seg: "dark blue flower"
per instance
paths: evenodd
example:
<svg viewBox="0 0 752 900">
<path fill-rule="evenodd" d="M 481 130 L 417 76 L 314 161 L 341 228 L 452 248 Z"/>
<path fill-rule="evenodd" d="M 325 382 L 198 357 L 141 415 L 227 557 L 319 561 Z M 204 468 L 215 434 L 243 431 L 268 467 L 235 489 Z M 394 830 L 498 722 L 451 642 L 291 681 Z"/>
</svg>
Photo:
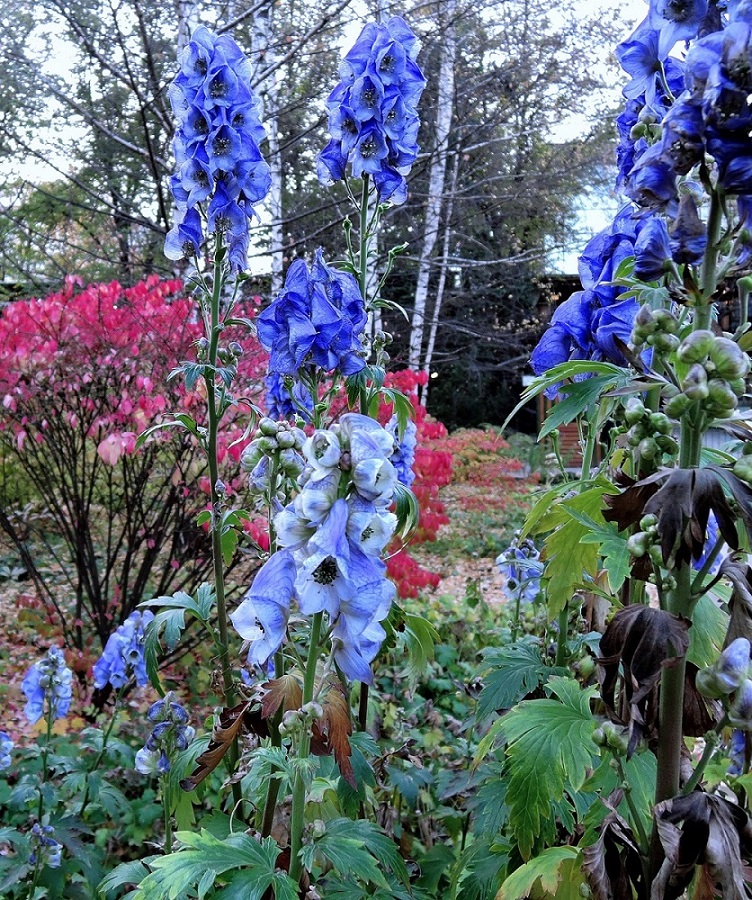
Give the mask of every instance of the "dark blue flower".
<svg viewBox="0 0 752 900">
<path fill-rule="evenodd" d="M 327 185 L 344 177 L 349 162 L 354 177 L 372 176 L 380 201 L 403 202 L 407 193 L 405 177 L 418 154 L 417 139 L 419 124 L 416 106 L 426 81 L 415 61 L 419 47 L 418 41 L 401 18 L 393 17 L 384 25 L 369 24 L 365 27 L 340 67 L 341 81 L 327 99 L 330 141 L 319 156 L 317 166 L 318 179 Z"/>
<path fill-rule="evenodd" d="M 650 0 L 649 20 L 652 27 L 659 31 L 659 52 L 664 58 L 677 42 L 683 40 L 689 40 L 696 37 L 706 17 L 708 10 L 708 0 Z"/>
<path fill-rule="evenodd" d="M 100 659 L 94 664 L 93 671 L 95 688 L 102 689 L 108 682 L 115 690 L 125 686 L 133 675 L 138 685 L 143 686 L 149 681 L 144 658 L 144 640 L 146 627 L 154 618 L 154 614 L 149 611 L 142 612 L 136 611 L 131 614 L 109 638 Z"/>
<path fill-rule="evenodd" d="M 394 437 L 395 449 L 390 460 L 396 471 L 399 482 L 408 487 L 412 485 L 415 478 L 413 467 L 415 459 L 415 451 L 417 444 L 417 426 L 413 420 L 408 420 L 403 434 L 400 439 L 397 416 L 393 414 L 385 429 Z"/>
<path fill-rule="evenodd" d="M 147 714 L 147 719 L 155 724 L 153 729 L 143 748 L 136 753 L 135 768 L 139 773 L 147 775 L 154 774 L 165 775 L 169 772 L 176 753 L 187 748 L 195 735 L 195 729 L 188 724 L 189 715 L 172 692 L 168 692 L 164 697 L 152 704 Z"/>
<path fill-rule="evenodd" d="M 283 420 L 289 420 L 300 417 L 306 421 L 312 421 L 313 400 L 307 387 L 298 380 L 288 376 L 289 386 L 286 382 L 286 378 L 275 371 L 265 377 L 266 393 L 266 403 L 267 413 L 270 418 L 278 421 Z"/>
<path fill-rule="evenodd" d="M 315 366 L 326 372 L 337 370 L 347 376 L 359 371 L 365 366 L 359 336 L 366 324 L 367 316 L 357 283 L 353 276 L 333 269 L 326 264 L 319 249 L 310 270 L 304 260 L 296 260 L 289 268 L 282 292 L 257 319 L 258 338 L 270 355 L 270 371 L 286 375 L 296 375 L 302 368 Z"/>
<path fill-rule="evenodd" d="M 670 237 L 670 244 L 672 256 L 675 262 L 682 264 L 699 265 L 702 261 L 707 243 L 707 233 L 705 224 L 700 219 L 694 199 L 691 194 L 687 193 L 681 199 L 678 212 L 672 227 Z"/>
<path fill-rule="evenodd" d="M 236 270 L 246 268 L 249 221 L 254 214 L 252 204 L 260 201 L 268 191 L 271 180 L 269 167 L 263 159 L 258 146 L 265 135 L 259 119 L 259 107 L 250 85 L 251 65 L 229 35 L 216 36 L 201 26 L 194 34 L 181 59 L 181 70 L 169 88 L 170 99 L 178 124 L 173 144 L 178 172 L 170 182 L 180 217 L 179 222 L 168 235 L 167 252 L 170 258 L 181 258 L 176 254 L 193 255 L 201 241 L 200 218 L 196 220 L 197 206 L 209 200 L 208 216 L 210 230 L 225 233 L 231 267 Z"/>
<path fill-rule="evenodd" d="M 175 260 L 192 257 L 198 255 L 203 239 L 202 226 L 200 214 L 196 208 L 178 210 L 174 227 L 168 233 L 165 240 L 165 254 L 168 259 Z"/>
<path fill-rule="evenodd" d="M 29 723 L 34 724 L 49 712 L 53 719 L 64 718 L 68 713 L 72 698 L 72 671 L 66 667 L 63 652 L 53 645 L 42 659 L 33 665 L 27 672 L 22 683 L 22 689 L 27 699 L 24 711 Z"/>
<path fill-rule="evenodd" d="M 661 278 L 665 273 L 667 264 L 671 259 L 671 251 L 668 230 L 664 219 L 654 216 L 645 221 L 634 244 L 634 275 L 644 281 L 652 281 Z"/>
<path fill-rule="evenodd" d="M 54 827 L 50 825 L 41 825 L 37 822 L 33 825 L 29 835 L 29 844 L 30 848 L 29 863 L 33 866 L 47 866 L 51 868 L 58 868 L 61 864 L 63 845 L 56 840 Z"/>
</svg>

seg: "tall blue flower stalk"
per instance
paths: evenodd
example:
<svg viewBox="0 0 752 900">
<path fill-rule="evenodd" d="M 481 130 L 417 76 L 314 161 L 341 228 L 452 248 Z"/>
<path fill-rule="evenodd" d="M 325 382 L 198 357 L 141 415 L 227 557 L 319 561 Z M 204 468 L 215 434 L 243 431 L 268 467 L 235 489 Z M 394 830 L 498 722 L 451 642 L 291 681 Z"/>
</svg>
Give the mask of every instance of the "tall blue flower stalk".
<svg viewBox="0 0 752 900">
<path fill-rule="evenodd" d="M 178 212 L 176 223 L 167 236 L 164 253 L 173 260 L 199 255 L 205 230 L 222 235 L 232 269 L 246 270 L 250 220 L 254 215 L 254 205 L 266 197 L 271 183 L 270 170 L 259 148 L 266 135 L 259 118 L 259 103 L 250 86 L 250 64 L 231 36 L 215 34 L 200 26 L 183 52 L 180 71 L 170 86 L 169 95 L 177 126 L 173 144 L 177 169 L 171 180 L 171 188 Z"/>
</svg>

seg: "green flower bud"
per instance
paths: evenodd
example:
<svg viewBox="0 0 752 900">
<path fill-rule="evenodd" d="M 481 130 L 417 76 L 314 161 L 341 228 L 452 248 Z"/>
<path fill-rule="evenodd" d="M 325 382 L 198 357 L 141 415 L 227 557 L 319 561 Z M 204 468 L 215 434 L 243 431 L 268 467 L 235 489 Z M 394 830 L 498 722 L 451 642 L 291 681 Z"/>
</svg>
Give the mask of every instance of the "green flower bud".
<svg viewBox="0 0 752 900">
<path fill-rule="evenodd" d="M 752 456 L 745 455 L 735 461 L 733 468 L 733 471 L 736 476 L 747 483 L 752 484 Z"/>
<path fill-rule="evenodd" d="M 686 396 L 693 400 L 705 400 L 708 395 L 708 382 L 706 370 L 701 364 L 695 363 L 690 368 L 682 384 L 682 388 Z"/>
<path fill-rule="evenodd" d="M 672 437 L 668 435 L 658 435 L 656 438 L 656 443 L 662 452 L 673 455 L 678 452 L 679 448 L 678 442 Z"/>
<path fill-rule="evenodd" d="M 645 460 L 652 460 L 658 455 L 659 449 L 655 439 L 651 437 L 646 437 L 638 444 L 637 451 L 641 458 Z"/>
<path fill-rule="evenodd" d="M 268 436 L 259 437 L 256 442 L 257 446 L 261 449 L 264 454 L 270 455 L 278 450 L 279 446 L 276 437 Z"/>
<path fill-rule="evenodd" d="M 667 355 L 677 349 L 680 343 L 679 339 L 676 335 L 659 332 L 651 336 L 652 340 L 647 341 L 660 353 Z"/>
<path fill-rule="evenodd" d="M 649 429 L 655 434 L 667 435 L 670 434 L 673 428 L 673 424 L 665 414 L 658 412 L 656 413 L 652 413 L 649 418 Z"/>
<path fill-rule="evenodd" d="M 734 379 L 746 376 L 750 370 L 750 361 L 748 355 L 731 339 L 721 337 L 716 338 L 710 352 L 710 358 L 715 365 L 716 374 L 722 378 Z"/>
<path fill-rule="evenodd" d="M 654 514 L 646 514 L 641 519 L 639 523 L 640 530 L 647 532 L 655 530 L 658 524 L 658 517 Z"/>
<path fill-rule="evenodd" d="M 679 328 L 679 321 L 668 309 L 658 309 L 653 312 L 653 317 L 659 328 L 663 332 L 667 334 L 676 334 Z"/>
<path fill-rule="evenodd" d="M 644 532 L 639 532 L 627 538 L 627 548 L 630 555 L 638 558 L 644 556 L 651 544 L 651 539 L 650 535 Z"/>
<path fill-rule="evenodd" d="M 290 431 L 285 431 L 277 434 L 277 440 L 278 446 L 282 449 L 291 449 L 295 447 L 295 437 Z"/>
<path fill-rule="evenodd" d="M 264 417 L 259 421 L 258 428 L 259 432 L 263 435 L 272 437 L 277 435 L 278 431 L 278 423 L 268 417 Z"/>
<path fill-rule="evenodd" d="M 664 409 L 666 415 L 673 419 L 679 419 L 690 405 L 691 400 L 685 393 L 679 393 L 666 402 Z"/>
<path fill-rule="evenodd" d="M 625 420 L 627 424 L 633 426 L 640 422 L 646 414 L 646 409 L 641 399 L 637 397 L 631 397 L 627 402 L 625 406 Z"/>
<path fill-rule="evenodd" d="M 714 342 L 716 340 L 714 335 L 711 331 L 703 329 L 691 332 L 681 343 L 677 351 L 677 358 L 682 362 L 688 364 L 703 362 L 709 355 Z"/>
<path fill-rule="evenodd" d="M 720 411 L 728 414 L 738 406 L 738 398 L 725 379 L 713 378 L 708 383 L 708 404 Z"/>
</svg>

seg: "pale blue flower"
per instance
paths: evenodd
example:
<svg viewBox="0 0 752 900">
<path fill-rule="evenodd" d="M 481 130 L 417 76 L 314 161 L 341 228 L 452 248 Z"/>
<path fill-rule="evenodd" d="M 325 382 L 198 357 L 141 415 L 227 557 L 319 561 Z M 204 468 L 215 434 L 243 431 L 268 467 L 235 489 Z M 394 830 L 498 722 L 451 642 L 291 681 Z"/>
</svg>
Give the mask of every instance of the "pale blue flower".
<svg viewBox="0 0 752 900">
<path fill-rule="evenodd" d="M 132 675 L 140 687 L 149 683 L 144 656 L 144 643 L 146 627 L 154 618 L 154 614 L 150 611 L 141 612 L 135 611 L 110 635 L 101 657 L 93 666 L 94 686 L 98 689 L 104 688 L 108 682 L 115 690 L 125 687 Z"/>
<path fill-rule="evenodd" d="M 29 723 L 34 724 L 46 714 L 46 704 L 53 719 L 64 718 L 68 713 L 72 698 L 72 671 L 66 667 L 63 652 L 58 647 L 52 646 L 43 659 L 34 664 L 27 672 L 22 683 L 22 689 L 27 699 L 24 711 Z"/>
</svg>

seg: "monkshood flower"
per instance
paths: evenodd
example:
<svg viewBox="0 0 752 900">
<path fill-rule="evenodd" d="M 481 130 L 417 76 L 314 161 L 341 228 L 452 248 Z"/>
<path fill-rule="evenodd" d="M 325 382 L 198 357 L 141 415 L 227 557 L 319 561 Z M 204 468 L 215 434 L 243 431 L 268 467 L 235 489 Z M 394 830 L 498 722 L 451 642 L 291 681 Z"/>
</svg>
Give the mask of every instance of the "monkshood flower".
<svg viewBox="0 0 752 900">
<path fill-rule="evenodd" d="M 417 426 L 413 420 L 408 420 L 403 434 L 400 439 L 397 417 L 393 415 L 385 428 L 393 437 L 395 448 L 390 460 L 396 471 L 398 482 L 410 488 L 415 478 L 413 468 L 417 443 Z"/>
<path fill-rule="evenodd" d="M 348 164 L 355 178 L 372 176 L 380 200 L 400 204 L 407 196 L 406 176 L 417 158 L 419 122 L 416 106 L 427 81 L 415 61 L 421 45 L 401 17 L 392 17 L 384 25 L 369 24 L 364 28 L 352 49 L 346 55 L 340 69 L 341 81 L 327 99 L 330 141 L 319 156 L 317 170 L 319 181 L 328 185 L 344 178 Z"/>
<path fill-rule="evenodd" d="M 60 866 L 63 846 L 55 838 L 55 830 L 53 826 L 34 823 L 29 836 L 29 843 L 31 851 L 29 855 L 29 864 L 34 865 L 47 866 L 51 868 L 56 868 Z"/>
<path fill-rule="evenodd" d="M 14 746 L 14 742 L 6 732 L 0 730 L 0 770 L 6 770 L 11 764 L 11 752 Z"/>
<path fill-rule="evenodd" d="M 270 418 L 276 420 L 291 420 L 299 417 L 307 422 L 311 422 L 314 404 L 308 388 L 299 380 L 293 379 L 289 390 L 283 376 L 276 372 L 272 372 L 265 377 L 266 393 L 266 403 L 267 413 Z"/>
<path fill-rule="evenodd" d="M 736 692 L 733 704 L 729 712 L 729 720 L 731 725 L 746 732 L 752 731 L 752 680 L 746 678 Z"/>
<path fill-rule="evenodd" d="M 645 220 L 633 219 L 631 206 L 627 206 L 620 211 L 611 225 L 589 241 L 581 257 L 579 267 L 581 281 L 585 290 L 577 292 L 555 310 L 549 327 L 534 350 L 530 361 L 535 374 L 541 374 L 554 366 L 571 359 L 609 360 L 623 366 L 626 361 L 616 342 L 617 337 L 626 344 L 629 340 L 638 305 L 635 300 L 618 301 L 618 297 L 623 289 L 613 283 L 617 269 L 622 262 L 635 254 L 635 243 Z M 556 395 L 555 387 L 549 394 Z"/>
<path fill-rule="evenodd" d="M 29 723 L 34 724 L 45 715 L 46 704 L 52 719 L 64 718 L 68 713 L 72 698 L 72 672 L 66 667 L 63 651 L 53 645 L 42 659 L 33 665 L 27 672 L 22 683 L 22 689 L 27 699 L 24 711 Z"/>
<path fill-rule="evenodd" d="M 530 539 L 519 541 L 519 535 L 515 535 L 511 545 L 497 557 L 496 563 L 501 575 L 506 578 L 506 587 L 513 597 L 529 602 L 534 601 L 540 591 L 540 582 L 543 566 L 539 559 L 539 552 Z"/>
<path fill-rule="evenodd" d="M 109 683 L 116 690 L 124 687 L 133 675 L 139 687 L 146 685 L 148 680 L 144 655 L 144 643 L 146 626 L 155 618 L 151 611 L 140 612 L 135 610 L 116 630 L 109 638 L 102 655 L 93 667 L 94 683 L 95 688 L 102 689 Z"/>
<path fill-rule="evenodd" d="M 186 749 L 195 735 L 195 729 L 187 723 L 190 716 L 177 700 L 173 692 L 168 692 L 165 697 L 155 702 L 150 708 L 147 714 L 147 719 L 155 725 L 144 747 L 136 753 L 135 768 L 139 773 L 147 775 L 154 774 L 164 775 L 168 773 L 176 753 Z"/>
<path fill-rule="evenodd" d="M 706 668 L 697 673 L 696 680 L 698 690 L 706 696 L 717 698 L 731 693 L 739 689 L 745 682 L 750 661 L 750 643 L 746 638 L 740 637 L 731 642 L 723 651 L 714 665 Z"/>
<path fill-rule="evenodd" d="M 633 272 L 636 277 L 644 281 L 652 281 L 657 280 L 663 276 L 671 259 L 671 249 L 668 231 L 665 220 L 654 215 L 644 225 L 634 245 L 634 252 L 635 260 Z"/>
<path fill-rule="evenodd" d="M 659 0 L 650 0 L 650 10 L 648 18 L 650 26 L 658 31 L 659 35 L 658 49 L 661 56 L 665 57 L 678 41 L 689 40 L 695 37 L 706 19 L 708 11 L 708 0 Z"/>
<path fill-rule="evenodd" d="M 744 770 L 745 758 L 746 752 L 747 736 L 746 732 L 740 729 L 734 729 L 732 732 L 729 750 L 730 764 L 727 771 L 728 775 L 740 775 Z"/>
<path fill-rule="evenodd" d="M 263 668 L 284 643 L 293 602 L 305 617 L 324 612 L 330 621 L 334 660 L 347 679 L 372 682 L 371 664 L 385 636 L 380 622 L 386 617 L 394 597 L 394 586 L 386 579 L 386 568 L 380 556 L 396 530 L 397 518 L 389 509 L 397 480 L 397 472 L 389 457 L 394 453 L 394 437 L 370 417 L 348 412 L 330 429 L 313 432 L 302 447 L 307 466 L 299 480 L 301 490 L 297 497 L 274 517 L 274 528 L 280 549 L 261 567 L 238 609 L 230 617 L 241 638 L 249 642 L 248 663 Z"/>
<path fill-rule="evenodd" d="M 218 36 L 202 26 L 197 29 L 182 55 L 180 72 L 170 86 L 169 95 L 177 126 L 173 145 L 177 169 L 170 182 L 178 212 L 175 225 L 166 237 L 165 254 L 170 260 L 196 256 L 203 241 L 203 224 L 198 205 L 203 205 L 210 232 L 222 233 L 232 269 L 246 269 L 249 225 L 254 212 L 253 205 L 264 198 L 271 184 L 270 170 L 258 147 L 266 136 L 259 117 L 259 103 L 250 86 L 251 65 L 233 39 L 227 35 Z"/>
<path fill-rule="evenodd" d="M 319 248 L 310 270 L 303 259 L 295 260 L 288 270 L 282 292 L 257 319 L 257 331 L 260 342 L 270 354 L 269 372 L 293 376 L 310 367 L 316 367 L 325 372 L 338 371 L 345 375 L 352 375 L 364 368 L 363 348 L 359 337 L 367 321 L 367 315 L 357 282 L 351 274 L 337 271 L 326 264 Z"/>
</svg>

